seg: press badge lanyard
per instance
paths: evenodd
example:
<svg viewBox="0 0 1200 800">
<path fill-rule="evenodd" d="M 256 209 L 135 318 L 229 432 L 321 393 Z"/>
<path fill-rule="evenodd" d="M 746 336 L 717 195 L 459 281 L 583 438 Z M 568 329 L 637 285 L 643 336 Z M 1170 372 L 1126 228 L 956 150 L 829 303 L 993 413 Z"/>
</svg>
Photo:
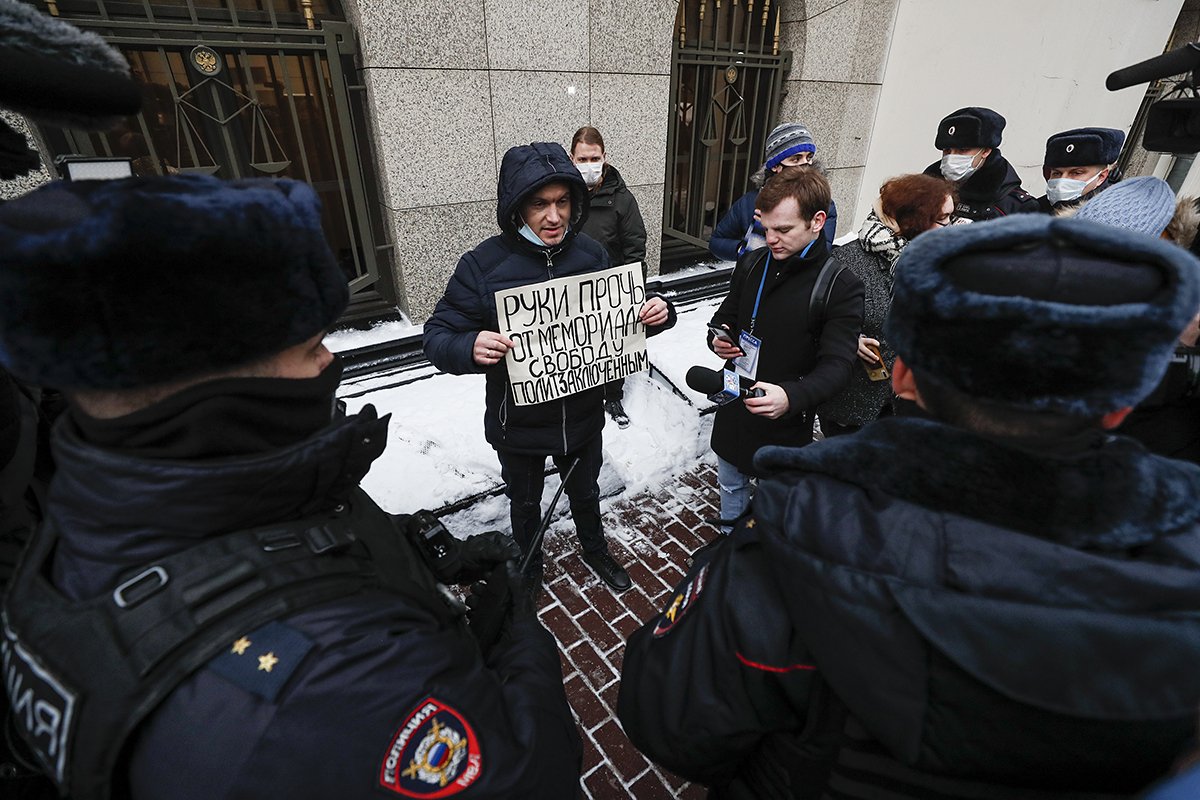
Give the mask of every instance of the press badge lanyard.
<svg viewBox="0 0 1200 800">
<path fill-rule="evenodd" d="M 739 346 L 745 355 L 733 360 L 734 370 L 737 374 L 751 380 L 756 380 L 757 366 L 762 343 L 754 334 L 760 303 L 771 261 L 771 253 L 768 252 L 758 290 L 754 307 L 752 313 L 749 333 L 744 330 L 739 333 Z M 816 240 L 816 238 L 799 253 L 801 258 L 805 257 Z"/>
</svg>

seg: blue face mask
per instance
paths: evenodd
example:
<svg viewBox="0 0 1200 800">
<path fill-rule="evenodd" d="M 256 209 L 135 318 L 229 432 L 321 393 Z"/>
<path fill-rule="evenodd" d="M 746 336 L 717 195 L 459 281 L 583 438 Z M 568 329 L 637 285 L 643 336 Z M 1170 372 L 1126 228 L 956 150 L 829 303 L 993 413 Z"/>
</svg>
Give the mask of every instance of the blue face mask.
<svg viewBox="0 0 1200 800">
<path fill-rule="evenodd" d="M 537 236 L 537 235 L 527 224 L 523 222 L 521 227 L 518 229 L 518 233 L 524 238 L 538 247 L 550 247 Z M 566 235 L 570 233 L 570 225 L 568 225 L 564 234 L 564 241 Z"/>
<path fill-rule="evenodd" d="M 535 245 L 541 247 L 546 247 L 545 243 L 537 236 L 527 224 L 523 223 L 518 232 L 523 237 Z"/>
</svg>

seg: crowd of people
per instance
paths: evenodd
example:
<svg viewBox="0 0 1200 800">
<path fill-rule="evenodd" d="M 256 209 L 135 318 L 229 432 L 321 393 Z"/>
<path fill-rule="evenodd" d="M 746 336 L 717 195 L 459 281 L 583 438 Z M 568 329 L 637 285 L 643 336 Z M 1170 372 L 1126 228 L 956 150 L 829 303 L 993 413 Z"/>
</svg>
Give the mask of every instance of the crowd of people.
<svg viewBox="0 0 1200 800">
<path fill-rule="evenodd" d="M 1196 205 L 1154 178 L 1116 179 L 1121 132 L 1082 127 L 1047 140 L 1045 198 L 1030 197 L 998 150 L 1004 118 L 987 108 L 964 108 L 940 121 L 935 141 L 944 158 L 924 172 L 888 179 L 853 242 L 832 247 L 836 211 L 807 126 L 789 122 L 770 133 L 758 185 L 731 208 L 712 244 L 736 258 L 728 293 L 711 320 L 706 342 L 744 392 L 718 410 L 712 431 L 722 509 L 712 544 L 695 553 L 663 609 L 628 638 L 616 714 L 632 742 L 657 763 L 709 788 L 712 798 L 1071 799 L 1195 797 L 1200 774 L 1193 758 L 1200 680 L 1200 471 L 1194 462 L 1200 291 Z M 496 234 L 463 253 L 425 330 L 425 354 L 443 371 L 485 375 L 483 434 L 495 450 L 510 503 L 511 530 L 454 537 L 432 514 L 388 515 L 358 485 L 386 444 L 388 420 L 369 406 L 350 416 L 336 398 L 342 363 L 322 342 L 348 304 L 348 286 L 323 234 L 314 189 L 291 179 L 227 181 L 200 175 L 52 182 L 0 206 L 0 361 L 4 374 L 1 676 L 8 701 L 0 752 L 0 787 L 5 797 L 139 798 L 304 797 L 576 798 L 583 756 L 554 641 L 535 615 L 542 574 L 538 534 L 546 459 L 558 466 L 585 561 L 614 592 L 632 583 L 606 546 L 598 489 L 605 418 L 630 425 L 614 380 L 543 403 L 517 404 L 506 364 L 516 344 L 499 323 L 497 293 L 645 259 L 645 225 L 596 128 L 582 127 L 567 147 L 544 142 L 510 148 L 499 170 Z M 53 388 L 66 402 L 52 430 L 53 470 L 37 461 L 37 392 Z M 634 306 L 636 327 L 651 336 L 674 325 L 676 308 L 650 295 Z M 0 170 L 32 170 L 28 152 L 12 151 Z M 105 110 L 90 96 L 81 116 Z"/>
</svg>

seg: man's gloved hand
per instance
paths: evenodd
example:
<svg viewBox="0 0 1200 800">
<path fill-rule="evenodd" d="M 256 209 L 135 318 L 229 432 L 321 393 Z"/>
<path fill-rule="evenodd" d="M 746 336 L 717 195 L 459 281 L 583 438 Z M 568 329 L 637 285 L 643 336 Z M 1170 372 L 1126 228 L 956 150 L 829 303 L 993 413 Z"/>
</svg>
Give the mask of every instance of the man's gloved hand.
<svg viewBox="0 0 1200 800">
<path fill-rule="evenodd" d="M 511 537 L 496 531 L 490 531 L 461 540 L 455 538 L 433 513 L 426 511 L 419 511 L 406 518 L 403 523 L 409 537 L 417 545 L 437 580 L 444 584 L 464 584 L 483 579 L 496 565 L 512 558 L 520 558 L 521 549 Z"/>
<path fill-rule="evenodd" d="M 476 582 L 484 579 L 499 565 L 511 560 L 519 560 L 523 552 L 513 537 L 497 531 L 487 531 L 480 534 L 474 535 L 460 542 L 459 558 L 460 566 L 458 575 L 452 582 L 462 584 Z"/>
<path fill-rule="evenodd" d="M 535 612 L 532 599 L 526 589 L 524 580 L 515 561 L 510 560 L 494 567 L 485 580 L 472 585 L 470 594 L 466 599 L 469 628 L 475 637 L 485 658 L 490 657 L 491 652 L 506 636 L 514 619 L 534 616 Z"/>
</svg>

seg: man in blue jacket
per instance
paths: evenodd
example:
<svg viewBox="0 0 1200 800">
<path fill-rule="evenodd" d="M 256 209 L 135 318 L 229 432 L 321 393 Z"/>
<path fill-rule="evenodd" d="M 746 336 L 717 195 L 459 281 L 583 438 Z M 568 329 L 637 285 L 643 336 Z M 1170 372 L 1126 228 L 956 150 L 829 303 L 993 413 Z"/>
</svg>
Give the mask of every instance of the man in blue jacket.
<svg viewBox="0 0 1200 800">
<path fill-rule="evenodd" d="M 504 360 L 514 343 L 500 332 L 495 300 L 496 291 L 602 270 L 610 266 L 606 249 L 582 232 L 589 206 L 586 183 L 560 144 L 536 143 L 512 148 L 504 156 L 499 177 L 497 219 L 501 232 L 462 256 L 435 311 L 424 327 L 424 350 L 432 364 L 452 374 L 486 373 L 485 437 L 497 452 L 510 503 L 512 533 L 527 553 L 539 526 L 546 457 L 551 457 L 563 476 L 573 462 L 576 466 L 565 486 L 585 562 L 616 592 L 632 586 L 626 571 L 610 556 L 601 526 L 598 478 L 602 463 L 603 385 L 531 406 L 516 404 Z M 675 324 L 674 309 L 663 298 L 653 297 L 641 307 L 639 318 L 650 336 Z M 542 570 L 540 549 L 531 563 L 529 582 L 540 586 Z"/>
<path fill-rule="evenodd" d="M 769 177 L 789 167 L 811 167 L 824 175 L 824 170 L 816 160 L 816 144 L 804 123 L 782 123 L 772 130 L 765 143 L 765 160 L 762 167 L 751 178 L 754 189 L 741 196 L 729 209 L 717 224 L 710 238 L 710 251 L 715 257 L 724 261 L 736 261 L 745 252 L 766 247 L 765 231 L 755 215 L 759 191 Z M 830 200 L 822 232 L 828 246 L 832 247 L 836 237 L 837 215 L 836 203 Z"/>
<path fill-rule="evenodd" d="M 117 181 L 54 182 L 0 209 L 0 365 L 31 381 L 62 387 L 71 405 L 53 432 L 57 466 L 44 525 L 35 534 L 6 599 L 0 651 L 10 703 L 9 729 L 20 731 L 64 796 L 158 798 L 572 797 L 577 793 L 581 753 L 553 639 L 539 624 L 516 572 L 517 545 L 495 533 L 457 543 L 425 518 L 417 528 L 383 512 L 357 485 L 387 443 L 387 423 L 369 406 L 349 417 L 334 402 L 342 365 L 321 342 L 348 302 L 347 282 L 323 236 L 318 197 L 309 186 L 288 179 L 233 182 L 193 175 Z M 470 613 L 438 583 L 478 580 Z M 422 554 L 431 535 L 446 548 L 439 553 Z"/>
<path fill-rule="evenodd" d="M 886 333 L 897 352 L 893 387 L 930 415 L 881 420 L 854 434 L 803 448 L 763 448 L 755 461 L 765 474 L 746 518 L 681 584 L 660 616 L 632 635 L 625 651 L 618 715 L 633 743 L 669 770 L 716 788 L 720 798 L 1113 798 L 1133 795 L 1161 776 L 1192 746 L 1200 685 L 1200 466 L 1151 455 L 1134 441 L 1108 433 L 1162 377 L 1178 335 L 1200 304 L 1200 264 L 1185 250 L 1153 238 L 1081 220 L 1024 215 L 917 238 L 900 257 Z"/>
</svg>

